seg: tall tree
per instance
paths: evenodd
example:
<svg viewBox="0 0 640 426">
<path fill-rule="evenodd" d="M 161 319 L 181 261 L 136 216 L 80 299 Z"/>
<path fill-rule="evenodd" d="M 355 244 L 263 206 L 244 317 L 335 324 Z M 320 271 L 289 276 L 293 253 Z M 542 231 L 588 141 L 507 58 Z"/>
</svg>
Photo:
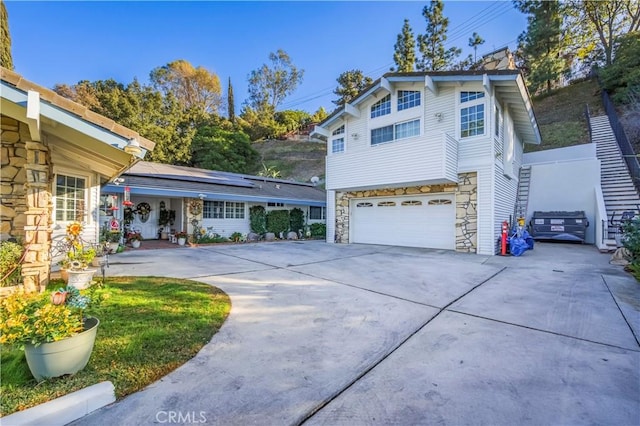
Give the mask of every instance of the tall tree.
<svg viewBox="0 0 640 426">
<path fill-rule="evenodd" d="M 318 123 L 326 119 L 329 115 L 325 108 L 321 106 L 318 109 L 311 117 L 311 123 Z"/>
<path fill-rule="evenodd" d="M 195 67 L 185 60 L 177 60 L 161 67 L 156 68 L 150 72 L 150 79 L 154 87 L 164 94 L 172 93 L 183 109 L 195 111 L 203 115 L 210 114 L 217 114 L 222 104 L 220 79 L 215 73 L 211 72 L 200 66 Z"/>
<path fill-rule="evenodd" d="M 426 20 L 426 29 L 425 34 L 418 35 L 418 46 L 422 56 L 417 64 L 417 69 L 426 71 L 430 70 L 437 71 L 449 69 L 453 66 L 455 59 L 461 54 L 461 49 L 454 47 L 447 49 L 445 47 L 445 43 L 447 39 L 447 32 L 449 21 L 443 14 L 444 4 L 442 0 L 431 0 L 430 4 L 423 8 L 423 15 Z"/>
<path fill-rule="evenodd" d="M 260 68 L 251 72 L 248 78 L 249 84 L 249 103 L 252 108 L 259 111 L 265 111 L 270 109 L 273 114 L 280 103 L 296 89 L 303 79 L 304 69 L 298 69 L 292 62 L 288 54 L 280 48 L 277 52 L 268 54 L 271 65 L 265 64 Z"/>
<path fill-rule="evenodd" d="M 474 49 L 474 63 L 477 62 L 477 47 L 485 43 L 485 40 L 476 32 L 474 32 L 468 41 L 468 45 Z"/>
<path fill-rule="evenodd" d="M 341 106 L 351 101 L 361 91 L 374 81 L 369 77 L 364 76 L 361 70 L 354 69 L 341 73 L 337 79 L 338 85 L 333 93 L 340 97 L 336 100 L 332 101 L 335 105 Z"/>
<path fill-rule="evenodd" d="M 231 122 L 235 122 L 235 107 L 233 89 L 230 78 L 229 76 L 228 85 L 227 97 L 228 103 L 228 117 Z"/>
<path fill-rule="evenodd" d="M 569 68 L 567 59 L 564 55 L 563 33 L 562 28 L 563 18 L 560 12 L 560 2 L 556 0 L 516 0 L 515 5 L 522 12 L 528 15 L 528 23 L 527 30 L 518 37 L 520 53 L 524 61 L 524 66 L 528 84 L 531 92 L 535 93 L 545 86 L 547 92 L 549 92 Z"/>
<path fill-rule="evenodd" d="M 605 65 L 610 65 L 613 61 L 613 54 L 615 50 L 617 41 L 628 33 L 640 31 L 640 3 L 636 0 L 609 0 L 605 1 L 583 0 L 570 0 L 566 6 L 566 13 L 573 37 L 577 37 L 576 47 L 580 56 L 589 58 L 596 62 L 600 54 Z"/>
<path fill-rule="evenodd" d="M 0 66 L 4 67 L 8 69 L 13 70 L 14 68 L 11 49 L 11 40 L 8 23 L 8 15 L 4 1 L 0 0 Z"/>
<path fill-rule="evenodd" d="M 402 31 L 397 37 L 396 43 L 394 46 L 394 53 L 393 57 L 396 65 L 396 71 L 401 72 L 410 72 L 414 71 L 416 59 L 415 47 L 416 42 L 408 19 L 405 19 Z"/>
</svg>

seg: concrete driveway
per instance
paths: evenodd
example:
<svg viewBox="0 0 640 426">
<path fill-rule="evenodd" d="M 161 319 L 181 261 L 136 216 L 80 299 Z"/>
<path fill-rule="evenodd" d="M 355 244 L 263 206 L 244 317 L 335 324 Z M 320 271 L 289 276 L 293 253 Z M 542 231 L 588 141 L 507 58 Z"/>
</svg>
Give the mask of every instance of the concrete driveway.
<svg viewBox="0 0 640 426">
<path fill-rule="evenodd" d="M 495 425 L 588 424 L 632 425 L 640 422 L 640 286 L 618 266 L 608 265 L 609 255 L 600 254 L 593 246 L 541 244 L 521 257 L 491 257 L 432 250 L 362 245 L 332 245 L 314 241 L 265 243 L 126 252 L 113 257 L 109 275 L 159 275 L 193 279 L 215 285 L 228 293 L 234 306 L 224 326 L 194 359 L 144 390 L 77 421 L 79 425 L 127 425 L 170 424 L 268 425 L 485 424 Z"/>
</svg>

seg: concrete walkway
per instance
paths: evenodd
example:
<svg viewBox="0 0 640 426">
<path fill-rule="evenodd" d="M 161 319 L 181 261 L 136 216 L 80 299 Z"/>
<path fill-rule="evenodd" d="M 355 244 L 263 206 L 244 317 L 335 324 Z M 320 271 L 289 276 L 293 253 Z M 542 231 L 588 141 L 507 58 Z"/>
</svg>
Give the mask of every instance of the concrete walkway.
<svg viewBox="0 0 640 426">
<path fill-rule="evenodd" d="M 590 424 L 630 425 L 640 423 L 640 285 L 619 267 L 608 265 L 609 255 L 601 254 L 592 246 L 553 244 L 539 244 L 520 258 L 467 255 L 444 251 L 361 245 L 331 245 L 315 241 L 226 245 L 127 252 L 113 257 L 109 275 L 160 275 L 194 279 L 216 285 L 231 296 L 232 312 L 222 328 L 194 359 L 147 388 L 74 423 L 78 425 L 146 425 L 155 424 L 284 425 L 489 424 L 493 425 Z"/>
</svg>

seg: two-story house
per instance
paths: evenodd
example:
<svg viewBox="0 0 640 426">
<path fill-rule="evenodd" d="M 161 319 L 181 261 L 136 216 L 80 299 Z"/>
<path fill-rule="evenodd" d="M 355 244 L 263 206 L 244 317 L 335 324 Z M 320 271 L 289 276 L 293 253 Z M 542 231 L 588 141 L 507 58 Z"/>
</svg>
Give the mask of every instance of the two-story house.
<svg viewBox="0 0 640 426">
<path fill-rule="evenodd" d="M 514 214 L 519 172 L 525 143 L 539 144 L 541 140 L 528 91 L 519 71 L 509 70 L 391 73 L 384 75 L 352 100 L 335 111 L 314 129 L 314 133 L 327 139 L 326 178 L 327 200 L 327 242 L 378 244 L 446 249 L 490 255 L 495 253 L 502 222 Z"/>
</svg>

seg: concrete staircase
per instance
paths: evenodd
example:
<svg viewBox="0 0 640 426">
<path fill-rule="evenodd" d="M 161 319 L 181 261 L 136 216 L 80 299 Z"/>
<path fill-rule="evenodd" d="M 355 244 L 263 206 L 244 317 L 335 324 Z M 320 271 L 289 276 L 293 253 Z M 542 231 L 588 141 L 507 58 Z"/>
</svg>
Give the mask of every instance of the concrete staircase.
<svg viewBox="0 0 640 426">
<path fill-rule="evenodd" d="M 633 211 L 639 214 L 640 204 L 640 197 L 631 178 L 607 116 L 591 117 L 590 122 L 592 130 L 592 142 L 596 144 L 597 157 L 601 162 L 601 184 L 608 220 L 613 217 L 615 224 L 619 220 L 623 211 Z M 609 230 L 607 243 L 615 249 L 615 235 L 617 226 L 609 225 Z"/>
</svg>

